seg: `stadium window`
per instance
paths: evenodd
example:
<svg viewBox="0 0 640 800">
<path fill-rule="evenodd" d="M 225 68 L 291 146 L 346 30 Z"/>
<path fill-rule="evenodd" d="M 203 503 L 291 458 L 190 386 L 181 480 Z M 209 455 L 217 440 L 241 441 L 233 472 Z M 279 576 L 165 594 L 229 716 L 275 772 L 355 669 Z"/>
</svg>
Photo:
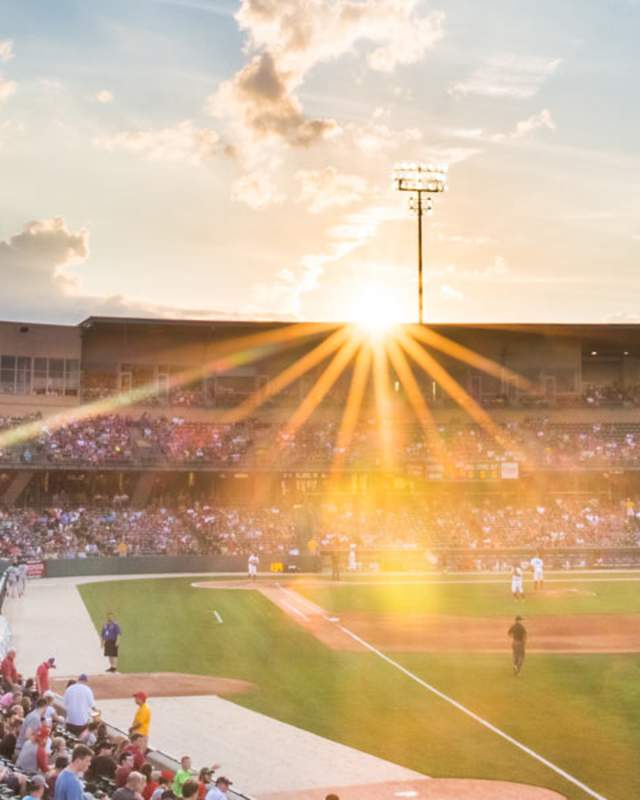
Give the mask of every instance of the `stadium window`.
<svg viewBox="0 0 640 800">
<path fill-rule="evenodd" d="M 31 373 L 32 369 L 32 359 L 29 357 L 18 357 L 17 361 L 16 384 L 16 392 L 19 394 L 31 394 L 31 389 L 32 377 Z"/>
<path fill-rule="evenodd" d="M 33 392 L 36 394 L 46 394 L 47 388 L 47 376 L 48 378 L 47 362 L 47 358 L 34 358 L 33 381 Z"/>
<path fill-rule="evenodd" d="M 80 382 L 80 367 L 79 360 L 75 359 L 65 359 L 65 395 L 70 396 L 76 396 L 79 394 Z"/>
<path fill-rule="evenodd" d="M 47 387 L 48 393 L 59 395 L 64 394 L 64 359 L 58 358 L 49 358 L 49 378 Z"/>
<path fill-rule="evenodd" d="M 16 356 L 2 356 L 0 359 L 0 392 L 7 394 L 14 394 L 16 389 Z"/>
</svg>

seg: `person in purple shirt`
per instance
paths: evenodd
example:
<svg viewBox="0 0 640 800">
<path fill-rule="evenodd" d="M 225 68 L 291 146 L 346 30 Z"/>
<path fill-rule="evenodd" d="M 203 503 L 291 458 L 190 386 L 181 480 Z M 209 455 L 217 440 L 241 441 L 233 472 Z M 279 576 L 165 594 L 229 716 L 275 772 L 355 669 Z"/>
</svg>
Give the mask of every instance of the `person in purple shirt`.
<svg viewBox="0 0 640 800">
<path fill-rule="evenodd" d="M 68 767 L 59 774 L 55 782 L 55 789 L 54 800 L 84 800 L 84 785 L 80 778 L 85 772 L 89 768 L 93 754 L 90 748 L 84 745 L 77 745 L 72 752 L 72 760 Z"/>
<path fill-rule="evenodd" d="M 114 618 L 113 612 L 109 611 L 101 632 L 101 640 L 104 650 L 104 655 L 108 658 L 110 666 L 105 671 L 112 673 L 117 672 L 118 652 L 121 630 Z"/>
</svg>

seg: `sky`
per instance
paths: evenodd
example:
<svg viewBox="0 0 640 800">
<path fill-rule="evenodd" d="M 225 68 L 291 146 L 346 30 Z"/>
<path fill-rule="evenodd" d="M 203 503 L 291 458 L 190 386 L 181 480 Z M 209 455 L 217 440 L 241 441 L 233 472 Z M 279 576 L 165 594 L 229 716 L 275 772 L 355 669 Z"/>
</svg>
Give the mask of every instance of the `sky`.
<svg viewBox="0 0 640 800">
<path fill-rule="evenodd" d="M 303 320 L 344 320 L 380 315 L 411 322 L 417 317 L 416 222 L 405 195 L 394 190 L 391 171 L 398 162 L 449 163 L 449 191 L 434 198 L 433 214 L 424 219 L 427 322 L 616 322 L 640 320 L 640 108 L 637 104 L 639 0 L 261 0 L 0 0 L 0 319 L 76 323 L 90 315 Z"/>
</svg>

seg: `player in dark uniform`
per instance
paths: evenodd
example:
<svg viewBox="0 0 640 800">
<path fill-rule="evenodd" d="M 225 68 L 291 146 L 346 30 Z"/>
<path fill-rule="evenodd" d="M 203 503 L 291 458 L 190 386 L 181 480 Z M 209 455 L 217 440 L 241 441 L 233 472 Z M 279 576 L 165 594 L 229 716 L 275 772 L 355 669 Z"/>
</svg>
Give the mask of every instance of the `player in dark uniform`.
<svg viewBox="0 0 640 800">
<path fill-rule="evenodd" d="M 518 676 L 522 668 L 525 656 L 527 633 L 526 629 L 522 623 L 522 617 L 516 615 L 514 624 L 509 629 L 508 634 L 512 641 L 513 669 L 514 675 Z"/>
</svg>

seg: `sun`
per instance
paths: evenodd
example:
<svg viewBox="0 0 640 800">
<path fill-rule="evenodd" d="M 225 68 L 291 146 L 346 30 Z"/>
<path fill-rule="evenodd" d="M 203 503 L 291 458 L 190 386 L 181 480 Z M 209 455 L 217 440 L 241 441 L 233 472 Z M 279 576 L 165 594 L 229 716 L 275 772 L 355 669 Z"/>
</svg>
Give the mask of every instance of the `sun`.
<svg viewBox="0 0 640 800">
<path fill-rule="evenodd" d="M 368 338 L 375 339 L 385 338 L 402 322 L 402 316 L 400 308 L 390 291 L 383 286 L 379 285 L 368 287 L 352 300 L 350 319 Z"/>
</svg>

